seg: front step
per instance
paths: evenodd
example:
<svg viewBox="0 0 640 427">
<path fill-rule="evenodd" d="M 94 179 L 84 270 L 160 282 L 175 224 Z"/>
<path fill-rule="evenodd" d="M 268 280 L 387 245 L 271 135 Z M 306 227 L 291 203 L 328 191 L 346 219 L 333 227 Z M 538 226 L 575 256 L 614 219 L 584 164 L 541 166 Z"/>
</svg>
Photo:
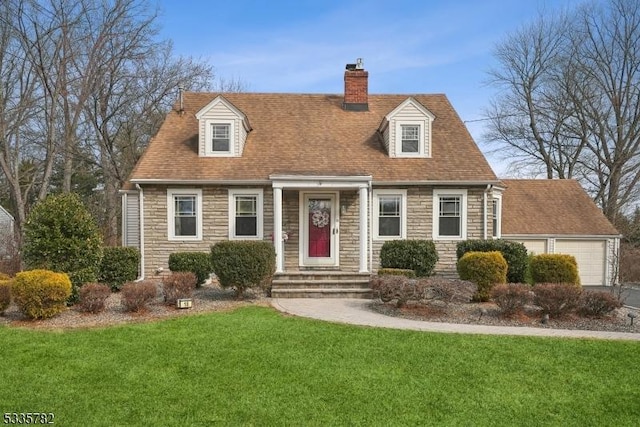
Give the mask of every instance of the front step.
<svg viewBox="0 0 640 427">
<path fill-rule="evenodd" d="M 278 273 L 273 280 L 271 294 L 272 298 L 372 298 L 372 291 L 369 286 L 369 274 L 322 271 L 298 271 L 286 273 Z"/>
</svg>

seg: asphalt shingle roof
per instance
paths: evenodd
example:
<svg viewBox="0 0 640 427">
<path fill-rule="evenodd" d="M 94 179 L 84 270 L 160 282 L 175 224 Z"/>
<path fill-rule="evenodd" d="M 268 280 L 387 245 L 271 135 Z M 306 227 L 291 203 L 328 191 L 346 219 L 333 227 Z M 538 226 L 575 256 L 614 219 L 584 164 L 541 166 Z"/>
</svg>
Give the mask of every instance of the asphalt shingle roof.
<svg viewBox="0 0 640 427">
<path fill-rule="evenodd" d="M 619 233 L 576 180 L 544 180 L 502 180 L 506 187 L 502 200 L 502 234 L 507 235 L 600 235 L 618 235 Z"/>
<path fill-rule="evenodd" d="M 243 156 L 239 158 L 198 157 L 198 124 L 195 114 L 215 98 L 219 93 L 187 93 L 183 96 L 184 114 L 179 114 L 175 109 L 168 114 L 158 133 L 149 145 L 130 177 L 131 181 L 154 179 L 159 180 L 266 180 L 273 174 L 330 175 L 344 176 L 361 175 L 372 175 L 374 182 L 457 181 L 497 181 L 496 176 L 446 97 L 442 95 L 369 95 L 369 112 L 343 111 L 341 95 L 230 93 L 222 95 L 246 115 L 252 128 L 245 145 Z M 432 127 L 432 157 L 427 159 L 388 158 L 378 130 L 384 116 L 409 97 L 413 97 L 435 115 Z"/>
</svg>

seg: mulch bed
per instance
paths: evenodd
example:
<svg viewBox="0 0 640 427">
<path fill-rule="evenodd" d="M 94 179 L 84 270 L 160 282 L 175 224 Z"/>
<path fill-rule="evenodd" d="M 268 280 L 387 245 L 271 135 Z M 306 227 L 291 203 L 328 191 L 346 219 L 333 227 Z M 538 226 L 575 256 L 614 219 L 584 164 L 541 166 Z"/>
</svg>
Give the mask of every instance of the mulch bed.
<svg viewBox="0 0 640 427">
<path fill-rule="evenodd" d="M 262 291 L 247 290 L 244 300 L 236 300 L 234 291 L 222 289 L 215 283 L 204 285 L 194 291 L 193 300 L 193 307 L 188 309 L 178 309 L 173 306 L 165 305 L 159 291 L 157 298 L 149 305 L 147 309 L 136 313 L 125 312 L 120 302 L 120 293 L 113 293 L 107 298 L 105 310 L 95 314 L 82 312 L 77 305 L 69 308 L 62 313 L 49 319 L 35 320 L 30 320 L 20 312 L 15 304 L 11 304 L 0 319 L 0 325 L 7 325 L 15 327 L 35 329 L 56 330 L 101 327 L 122 324 L 154 321 L 162 319 L 216 311 L 224 311 L 248 305 L 269 305 L 268 299 L 264 296 Z"/>
<path fill-rule="evenodd" d="M 384 303 L 376 299 L 369 305 L 372 310 L 386 315 L 424 321 L 502 326 L 531 327 L 562 329 L 595 330 L 640 333 L 640 318 L 635 319 L 632 327 L 627 313 L 638 311 L 624 307 L 615 311 L 611 315 L 599 318 L 584 317 L 572 314 L 559 318 L 552 318 L 543 324 L 543 315 L 537 307 L 529 306 L 522 313 L 507 318 L 501 314 L 499 308 L 493 303 L 442 304 L 422 305 L 410 303 L 401 308 L 396 307 L 395 302 Z"/>
</svg>

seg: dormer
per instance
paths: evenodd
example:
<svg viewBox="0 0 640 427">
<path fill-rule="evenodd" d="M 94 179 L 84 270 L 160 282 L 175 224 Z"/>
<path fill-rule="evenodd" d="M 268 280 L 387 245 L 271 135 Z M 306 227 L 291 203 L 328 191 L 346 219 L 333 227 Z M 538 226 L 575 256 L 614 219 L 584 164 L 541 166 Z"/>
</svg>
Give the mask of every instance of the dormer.
<svg viewBox="0 0 640 427">
<path fill-rule="evenodd" d="M 396 158 L 428 158 L 432 157 L 431 138 L 432 122 L 436 117 L 413 97 L 409 97 L 393 110 L 385 116 L 379 128 L 386 149 L 389 157 Z"/>
<path fill-rule="evenodd" d="M 251 129 L 246 115 L 221 95 L 219 95 L 212 101 L 195 114 L 199 122 L 199 146 L 198 151 L 200 157 L 241 157 L 247 136 Z"/>
</svg>

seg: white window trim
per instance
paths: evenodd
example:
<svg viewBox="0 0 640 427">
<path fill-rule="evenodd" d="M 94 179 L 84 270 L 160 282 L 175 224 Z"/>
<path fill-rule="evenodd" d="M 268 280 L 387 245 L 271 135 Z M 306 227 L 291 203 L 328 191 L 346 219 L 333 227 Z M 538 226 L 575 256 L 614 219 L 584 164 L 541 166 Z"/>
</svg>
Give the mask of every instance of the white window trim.
<svg viewBox="0 0 640 427">
<path fill-rule="evenodd" d="M 433 215 L 432 213 L 433 221 L 433 240 L 467 240 L 467 207 L 468 191 L 465 189 L 434 189 L 433 194 Z M 444 196 L 461 196 L 461 206 L 460 219 L 461 221 L 460 236 L 440 236 L 439 230 L 440 204 L 440 197 Z"/>
<path fill-rule="evenodd" d="M 428 130 L 427 124 L 427 120 L 395 120 L 395 156 L 401 158 L 406 158 L 416 157 L 421 158 L 429 156 L 425 146 L 425 136 Z M 402 152 L 402 125 L 416 125 L 420 127 L 418 152 L 414 153 L 406 153 Z"/>
<path fill-rule="evenodd" d="M 235 156 L 235 142 L 236 138 L 235 127 L 235 120 L 231 119 L 207 119 L 204 124 L 205 128 L 204 134 L 205 144 L 205 155 L 212 157 L 230 157 Z M 212 142 L 212 134 L 211 127 L 216 124 L 229 125 L 229 151 L 213 151 Z"/>
<path fill-rule="evenodd" d="M 229 217 L 229 240 L 263 240 L 263 216 L 264 212 L 263 195 L 263 189 L 230 189 L 228 193 L 229 197 L 228 209 Z M 236 208 L 235 197 L 242 195 L 256 196 L 257 232 L 257 236 L 236 236 L 235 231 L 235 226 Z"/>
<path fill-rule="evenodd" d="M 407 190 L 397 189 L 381 189 L 375 190 L 374 188 L 373 193 L 373 239 L 378 241 L 397 240 L 406 239 L 407 233 Z M 385 195 L 393 195 L 401 197 L 400 216 L 400 236 L 379 236 L 379 197 Z"/>
<path fill-rule="evenodd" d="M 502 234 L 501 233 L 502 208 L 502 195 L 500 194 L 494 194 L 492 198 L 492 202 L 494 200 L 496 201 L 497 211 L 497 217 L 496 215 L 497 223 L 497 230 L 494 231 L 495 235 L 495 236 L 491 235 L 495 239 L 500 239 Z M 491 219 L 493 223 L 493 216 L 492 215 Z"/>
<path fill-rule="evenodd" d="M 171 188 L 167 190 L 167 217 L 168 239 L 170 241 L 198 241 L 202 240 L 202 220 L 203 216 L 202 209 L 202 190 L 190 188 L 172 189 Z M 175 206 L 174 197 L 178 195 L 196 195 L 196 236 L 175 236 Z"/>
</svg>

